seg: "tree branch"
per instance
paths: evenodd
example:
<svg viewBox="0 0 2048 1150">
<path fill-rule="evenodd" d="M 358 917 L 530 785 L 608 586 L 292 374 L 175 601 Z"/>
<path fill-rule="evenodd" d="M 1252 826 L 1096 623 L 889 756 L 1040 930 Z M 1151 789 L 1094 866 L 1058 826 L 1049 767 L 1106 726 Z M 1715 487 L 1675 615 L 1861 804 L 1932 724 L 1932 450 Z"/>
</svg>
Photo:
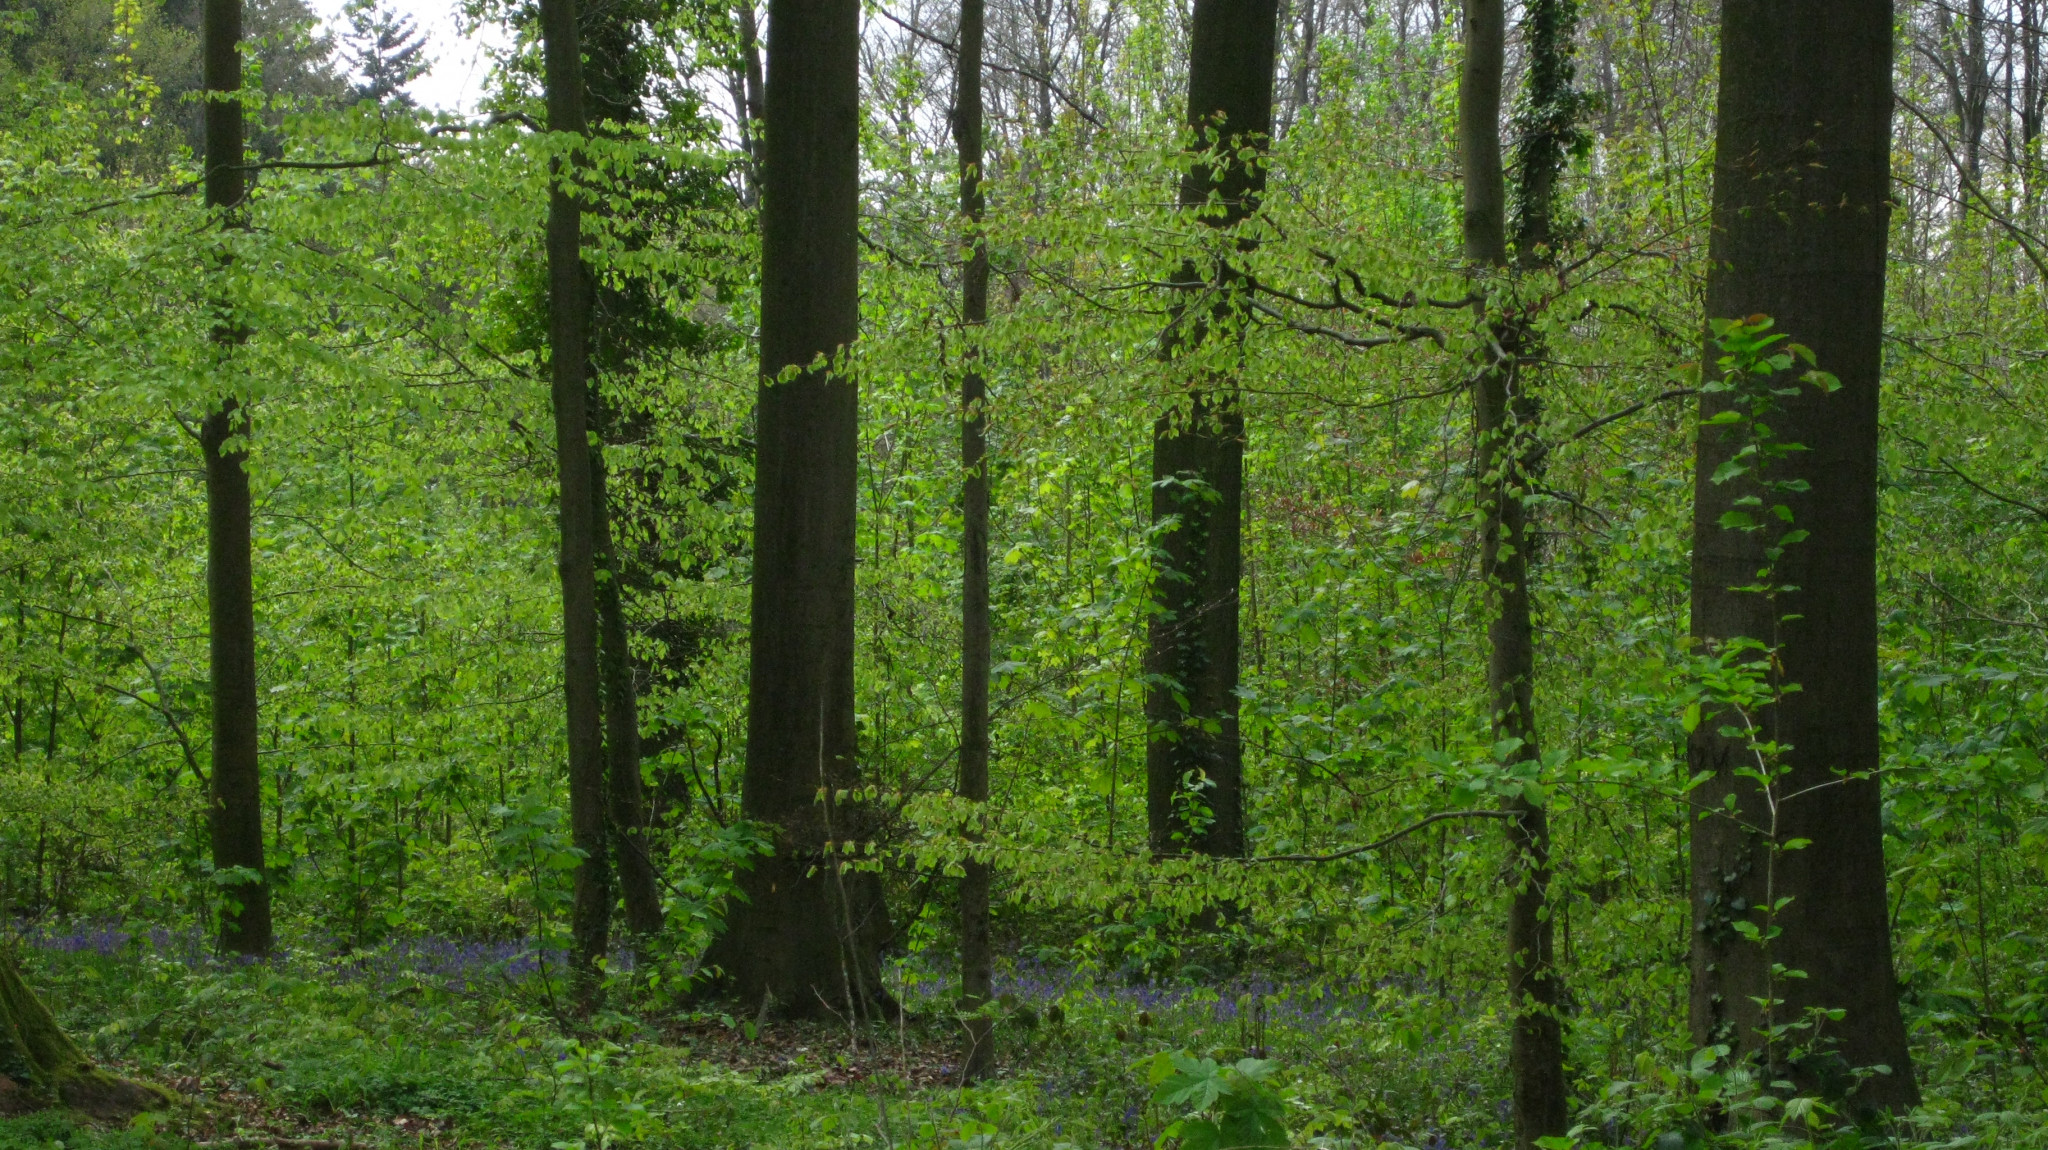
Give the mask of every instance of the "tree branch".
<svg viewBox="0 0 2048 1150">
<path fill-rule="evenodd" d="M 1244 860 L 1249 863 L 1284 862 L 1316 863 L 1338 861 L 1380 849 L 1433 824 L 1445 821 L 1474 818 L 1489 819 L 1507 819 L 1519 817 L 1518 812 L 1499 810 L 1466 810 L 1435 813 L 1376 841 L 1337 852 L 1323 855 L 1297 854 L 1257 856 Z"/>
</svg>

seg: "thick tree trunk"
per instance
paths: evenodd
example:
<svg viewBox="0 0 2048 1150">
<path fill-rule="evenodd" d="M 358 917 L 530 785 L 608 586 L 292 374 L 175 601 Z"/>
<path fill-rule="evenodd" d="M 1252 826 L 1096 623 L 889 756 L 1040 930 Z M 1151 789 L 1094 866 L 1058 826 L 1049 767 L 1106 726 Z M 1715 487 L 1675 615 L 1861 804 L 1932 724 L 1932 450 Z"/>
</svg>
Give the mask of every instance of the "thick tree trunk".
<svg viewBox="0 0 2048 1150">
<path fill-rule="evenodd" d="M 268 954 L 273 941 L 269 887 L 264 872 L 255 639 L 253 609 L 252 506 L 246 460 L 247 412 L 230 396 L 201 421 L 200 444 L 205 464 L 208 513 L 207 589 L 213 734 L 209 805 L 211 847 L 215 871 L 240 870 L 256 876 L 222 885 L 221 943 L 223 949 L 242 954 Z M 223 226 L 233 226 L 233 213 L 242 205 L 247 187 L 239 53 L 242 16 L 240 0 L 206 0 L 203 12 L 203 63 L 205 156 L 204 197 L 207 206 L 223 213 Z M 212 335 L 222 358 L 229 357 L 244 335 L 232 319 L 224 319 Z"/>
<path fill-rule="evenodd" d="M 772 0 L 769 13 L 762 208 L 761 383 L 758 394 L 748 751 L 741 810 L 774 834 L 773 853 L 740 878 L 745 900 L 730 905 L 725 930 L 706 956 L 731 990 L 750 1003 L 770 996 L 785 1014 L 867 1017 L 888 1000 L 879 980 L 879 946 L 890 934 L 878 875 L 845 867 L 835 844 L 870 839 L 874 830 L 864 810 L 836 799 L 858 781 L 853 672 L 858 407 L 855 382 L 838 362 L 858 334 L 858 0 Z"/>
<path fill-rule="evenodd" d="M 1464 257 L 1474 269 L 1497 269 L 1506 265 L 1506 191 L 1500 139 L 1500 115 L 1505 54 L 1505 18 L 1503 0 L 1464 0 L 1464 55 L 1460 75 L 1457 149 L 1462 175 Z"/>
<path fill-rule="evenodd" d="M 1231 377 L 1208 379 L 1191 387 L 1185 401 L 1156 420 L 1153 437 L 1152 522 L 1162 526 L 1145 663 L 1147 682 L 1147 805 L 1150 848 L 1158 854 L 1244 855 L 1242 755 L 1238 723 L 1239 626 L 1244 428 Z M 1264 153 L 1272 132 L 1278 14 L 1276 0 L 1197 0 L 1192 17 L 1187 121 L 1206 143 L 1223 140 Z M 1218 260 L 1207 278 L 1192 262 L 1179 273 L 1183 291 L 1193 294 L 1214 287 L 1220 299 L 1205 317 L 1177 312 L 1162 348 L 1169 361 L 1211 338 L 1239 340 L 1244 283 L 1226 260 Z M 1264 164 L 1227 160 L 1197 163 L 1180 184 L 1180 205 L 1195 209 L 1219 198 L 1222 211 L 1203 220 L 1218 228 L 1234 226 L 1255 211 L 1265 183 Z"/>
<path fill-rule="evenodd" d="M 121 1120 L 147 1110 L 168 1109 L 176 1101 L 162 1088 L 113 1075 L 97 1068 L 65 1032 L 21 976 L 13 954 L 0 949 L 0 1044 L 6 1065 L 27 1072 L 26 1084 L 0 1076 L 0 1115 L 57 1104 L 73 1109 L 103 1121 Z"/>
<path fill-rule="evenodd" d="M 1918 1097 L 1898 1004 L 1888 927 L 1881 807 L 1876 595 L 1878 405 L 1888 213 L 1892 46 L 1892 7 L 1874 0 L 1727 0 L 1723 7 L 1719 109 L 1707 301 L 1709 317 L 1771 316 L 1778 330 L 1809 346 L 1842 386 L 1830 395 L 1806 386 L 1781 400 L 1768 422 L 1776 440 L 1805 446 L 1778 465 L 1778 478 L 1805 480 L 1811 490 L 1786 500 L 1807 540 L 1788 546 L 1771 579 L 1798 589 L 1776 599 L 1736 588 L 1755 584 L 1775 534 L 1724 529 L 1719 521 L 1749 489 L 1711 479 L 1733 448 L 1729 436 L 1704 427 L 1697 452 L 1691 631 L 1710 651 L 1740 636 L 1777 645 L 1783 683 L 1798 685 L 1760 719 L 1763 736 L 1786 745 L 1775 826 L 1760 788 L 1734 775 L 1750 761 L 1743 742 L 1716 733 L 1734 716 L 1706 716 L 1690 743 L 1691 766 L 1710 780 L 1694 792 L 1691 1015 L 1694 1039 L 1783 1062 L 1760 1038 L 1768 1017 L 1758 998 L 1779 998 L 1768 1018 L 1796 1022 L 1818 1008 L 1846 1012 L 1804 1039 L 1827 1048 L 1795 1065 L 1771 1067 L 1818 1089 L 1845 1087 L 1847 1068 L 1889 1066 L 1854 1093 L 1859 1107 L 1904 1109 Z M 1734 924 L 1760 920 L 1767 887 L 1792 900 L 1774 918 L 1782 933 L 1767 946 L 1743 939 Z M 1725 394 L 1702 400 L 1703 421 L 1729 407 Z M 1772 963 L 1805 973 L 1803 978 L 1772 978 Z M 1811 840 L 1803 849 L 1780 849 L 1795 839 Z"/>
<path fill-rule="evenodd" d="M 565 182 L 551 182 L 547 226 L 549 289 L 549 353 L 559 481 L 559 569 L 563 608 L 565 710 L 572 843 L 584 856 L 575 870 L 571 914 L 575 992 L 580 1008 L 592 1009 L 599 998 L 598 963 L 608 952 L 611 895 L 606 842 L 605 770 L 595 584 L 595 497 L 587 411 L 588 281 L 580 255 L 581 206 Z M 549 131 L 579 137 L 585 130 L 581 52 L 575 0 L 542 0 L 541 15 Z M 576 157 L 567 154 L 556 161 L 556 176 L 564 176 Z"/>
<path fill-rule="evenodd" d="M 986 245 L 978 231 L 985 200 L 980 181 L 983 158 L 983 96 L 984 0 L 961 0 L 954 125 L 958 158 L 961 214 L 970 230 L 970 247 L 962 281 L 961 325 L 969 342 L 963 353 L 961 386 L 963 491 L 962 722 L 960 753 L 960 793 L 971 802 L 985 803 L 989 797 L 991 624 L 989 586 L 990 479 L 987 458 L 986 382 L 981 369 L 975 330 L 986 322 L 990 265 Z M 966 1018 L 962 1081 L 985 1078 L 994 1067 L 992 1020 L 982 1013 L 992 997 L 992 956 L 990 936 L 990 866 L 985 862 L 968 861 L 960 882 L 961 1012 Z"/>
</svg>

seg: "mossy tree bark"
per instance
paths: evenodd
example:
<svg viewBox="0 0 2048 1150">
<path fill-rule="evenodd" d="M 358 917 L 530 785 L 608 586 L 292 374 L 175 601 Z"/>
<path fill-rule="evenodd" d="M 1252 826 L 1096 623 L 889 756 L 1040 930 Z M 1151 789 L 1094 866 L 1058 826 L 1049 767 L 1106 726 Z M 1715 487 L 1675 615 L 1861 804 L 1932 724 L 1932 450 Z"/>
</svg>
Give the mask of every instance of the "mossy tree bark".
<svg viewBox="0 0 2048 1150">
<path fill-rule="evenodd" d="M 170 1096 L 160 1088 L 117 1076 L 98 1068 L 60 1026 L 23 979 L 13 954 L 0 948 L 0 1031 L 5 1043 L 3 1071 L 27 1081 L 23 1109 L 61 1105 L 101 1119 L 118 1119 L 173 1104 Z M 0 1111 L 7 1108 L 10 1092 L 0 1092 Z"/>
</svg>

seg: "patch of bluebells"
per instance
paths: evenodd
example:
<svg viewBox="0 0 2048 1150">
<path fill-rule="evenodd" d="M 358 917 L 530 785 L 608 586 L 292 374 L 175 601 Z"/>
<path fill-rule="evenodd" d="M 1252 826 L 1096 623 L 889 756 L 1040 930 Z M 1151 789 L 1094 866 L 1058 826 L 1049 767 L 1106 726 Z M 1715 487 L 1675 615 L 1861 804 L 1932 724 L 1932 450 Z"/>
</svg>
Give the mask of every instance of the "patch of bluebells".
<svg viewBox="0 0 2048 1150">
<path fill-rule="evenodd" d="M 1151 983 L 1119 984 L 1092 980 L 1074 967 L 1055 967 L 1033 960 L 1021 960 L 994 973 L 993 988 L 998 998 L 1040 1010 L 1051 1004 L 1087 1002 L 1116 1008 L 1125 1013 L 1160 1013 L 1207 1010 L 1210 1022 L 1236 1025 L 1241 1015 L 1298 1031 L 1318 1032 L 1340 1019 L 1356 1019 L 1374 1012 L 1373 991 L 1384 988 L 1357 978 L 1286 982 L 1261 974 L 1212 987 L 1195 984 Z M 948 971 L 905 971 L 907 992 L 930 1001 L 946 1001 L 957 993 L 957 976 Z"/>
<path fill-rule="evenodd" d="M 344 981 L 366 980 L 383 987 L 403 982 L 428 981 L 459 992 L 561 972 L 569 956 L 562 947 L 539 947 L 533 939 L 482 940 L 423 935 L 397 938 L 371 949 L 350 949 L 330 937 L 312 936 L 282 949 L 269 960 L 274 967 L 304 974 L 323 974 Z M 206 933 L 196 928 L 174 929 L 161 926 L 133 929 L 119 922 L 43 920 L 13 923 L 13 933 L 21 945 L 48 952 L 116 957 L 144 951 L 196 968 L 256 961 L 243 956 L 222 957 Z M 622 948 L 610 957 L 611 969 L 624 972 L 634 969 L 633 952 Z"/>
</svg>

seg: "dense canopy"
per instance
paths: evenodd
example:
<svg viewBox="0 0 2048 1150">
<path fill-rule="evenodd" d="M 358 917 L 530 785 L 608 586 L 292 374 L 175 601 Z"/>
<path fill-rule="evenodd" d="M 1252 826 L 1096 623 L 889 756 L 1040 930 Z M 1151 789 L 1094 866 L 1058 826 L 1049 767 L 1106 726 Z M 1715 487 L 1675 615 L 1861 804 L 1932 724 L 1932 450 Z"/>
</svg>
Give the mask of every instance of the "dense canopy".
<svg viewBox="0 0 2048 1150">
<path fill-rule="evenodd" d="M 20 0 L 0 15 L 0 402 L 0 1114 L 0 1143 L 223 1145 L 1357 1147 L 2048 1146 L 2048 155 L 2042 0 L 741 0 L 544 0 L 464 6 L 506 44 L 472 110 L 423 109 L 409 91 L 439 51 L 401 8 L 355 0 L 328 31 L 299 0 Z M 51 1057 L 145 1109 L 133 1126 L 73 1127 Z"/>
</svg>

